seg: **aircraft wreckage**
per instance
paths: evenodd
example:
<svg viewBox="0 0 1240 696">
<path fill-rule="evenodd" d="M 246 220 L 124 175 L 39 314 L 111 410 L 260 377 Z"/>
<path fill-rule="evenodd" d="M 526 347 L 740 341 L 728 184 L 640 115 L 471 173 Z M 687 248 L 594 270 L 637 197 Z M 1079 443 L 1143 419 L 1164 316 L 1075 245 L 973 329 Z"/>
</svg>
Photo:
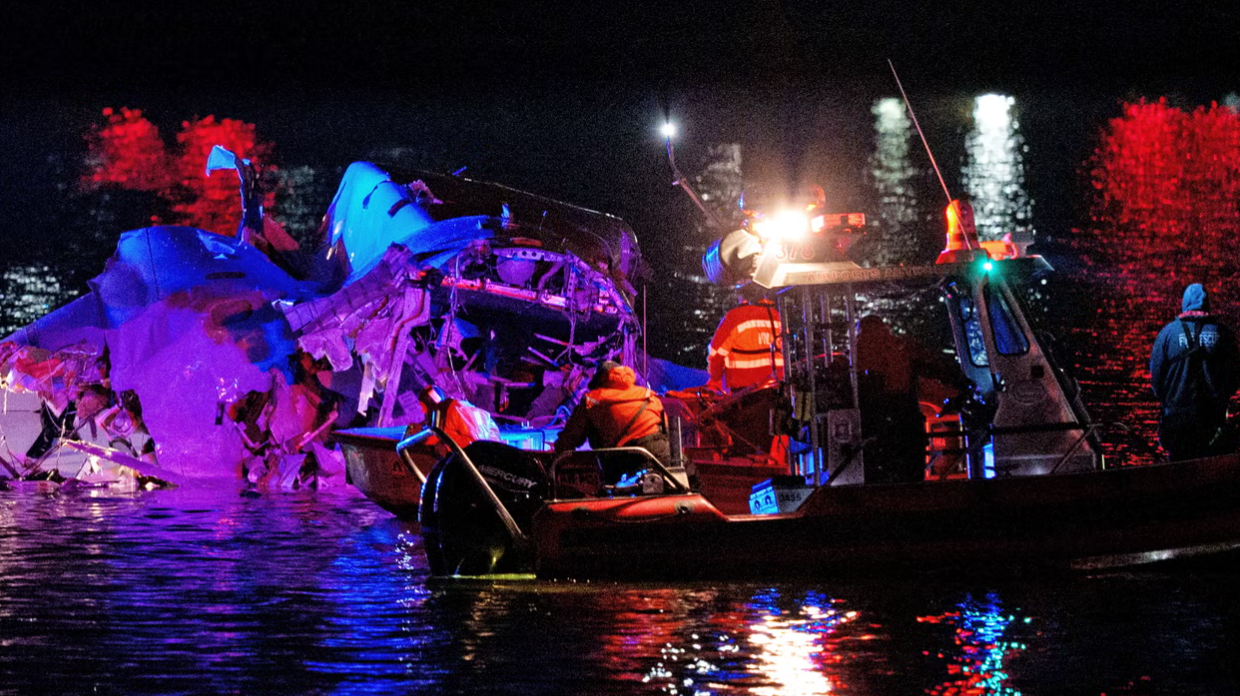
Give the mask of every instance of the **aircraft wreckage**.
<svg viewBox="0 0 1240 696">
<path fill-rule="evenodd" d="M 632 229 L 614 217 L 500 186 L 454 176 L 394 171 L 361 161 L 350 165 L 322 222 L 319 250 L 302 250 L 261 212 L 249 162 L 217 148 L 208 169 L 238 169 L 245 215 L 237 238 L 188 227 L 152 226 L 122 233 L 115 253 L 86 294 L 4 339 L 0 346 L 3 413 L 0 417 L 0 478 L 69 480 L 102 485 L 156 485 L 201 479 L 247 480 L 258 487 L 283 488 L 344 484 L 344 458 L 328 437 L 337 427 L 421 424 L 417 392 L 430 384 L 491 412 L 500 423 L 536 427 L 562 418 L 593 365 L 610 358 L 665 374 L 678 368 L 639 357 L 641 328 L 632 309 L 641 257 Z"/>
</svg>

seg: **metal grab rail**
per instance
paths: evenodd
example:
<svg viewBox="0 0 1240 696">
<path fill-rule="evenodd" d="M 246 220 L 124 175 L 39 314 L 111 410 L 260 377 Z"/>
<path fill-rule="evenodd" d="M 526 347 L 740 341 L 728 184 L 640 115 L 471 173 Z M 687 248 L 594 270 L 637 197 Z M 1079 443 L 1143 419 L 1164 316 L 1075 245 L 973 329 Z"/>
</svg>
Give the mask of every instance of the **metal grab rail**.
<svg viewBox="0 0 1240 696">
<path fill-rule="evenodd" d="M 971 432 L 976 432 L 994 435 L 1024 434 L 1046 432 L 1068 432 L 1093 429 L 1114 424 L 1086 422 L 1088 423 L 1045 423 L 1015 426 L 998 426 L 988 425 L 984 427 L 971 430 L 961 424 L 953 427 L 949 426 L 939 431 L 931 431 L 924 434 L 922 439 L 932 439 L 936 437 L 965 435 Z"/>
<path fill-rule="evenodd" d="M 604 454 L 621 453 L 636 454 L 641 456 L 653 464 L 658 473 L 678 491 L 687 494 L 691 492 L 689 488 L 683 484 L 651 453 L 643 447 L 616 447 L 587 450 L 583 453 L 600 455 Z M 548 472 L 552 482 L 552 497 L 558 499 L 558 479 L 556 472 L 558 465 L 562 462 L 580 453 L 574 450 L 562 453 L 553 460 Z"/>
<path fill-rule="evenodd" d="M 1018 426 L 995 426 L 991 425 L 986 428 L 986 432 L 992 435 L 1021 434 L 1048 432 L 1090 431 L 1106 424 L 1100 423 L 1042 423 Z"/>
<path fill-rule="evenodd" d="M 1026 434 L 1056 432 L 1077 432 L 1081 433 L 1063 455 L 1057 460 L 1047 475 L 1054 474 L 1079 451 L 1081 447 L 1089 438 L 1103 428 L 1118 428 L 1126 432 L 1130 430 L 1124 423 L 1093 422 L 1083 423 L 1045 423 L 1017 426 L 1000 426 L 988 425 L 984 428 L 971 430 L 960 423 L 953 427 L 947 427 L 942 430 L 922 433 L 920 437 L 928 442 L 938 438 L 967 437 L 978 434 L 988 436 Z M 944 449 L 936 451 L 945 454 L 954 454 L 959 453 L 974 454 L 976 447 L 980 447 L 980 443 L 976 446 L 967 446 L 962 449 Z M 854 455 L 833 473 L 825 485 L 830 485 L 852 462 Z M 927 469 L 932 465 L 928 464 Z"/>
<path fill-rule="evenodd" d="M 1117 427 L 1127 432 L 1127 426 L 1121 423 L 1087 422 L 1085 423 L 1050 423 L 1021 426 L 1012 426 L 998 427 L 991 425 L 980 431 L 992 437 L 996 435 L 1024 434 L 1054 432 L 1080 432 L 1079 436 L 1051 468 L 1047 475 L 1054 474 L 1080 450 L 1081 446 L 1101 429 L 1107 427 Z M 962 429 L 962 435 L 968 432 Z"/>
<path fill-rule="evenodd" d="M 400 459 L 410 470 L 420 482 L 423 487 L 427 484 L 427 478 L 417 467 L 409 450 L 420 444 L 431 436 L 436 434 L 428 428 L 403 439 L 397 444 L 397 452 Z"/>
<path fill-rule="evenodd" d="M 492 505 L 509 534 L 516 544 L 524 545 L 528 543 L 527 538 L 476 466 L 460 446 L 439 427 L 432 425 L 413 435 L 402 439 L 397 445 L 397 451 L 406 464 L 410 464 L 411 456 L 407 454 L 407 450 L 419 444 L 432 435 L 439 437 L 442 442 L 447 445 L 462 464 Z M 419 476 L 425 482 L 426 478 Z"/>
<path fill-rule="evenodd" d="M 1079 450 L 1084 442 L 1100 428 L 1102 424 L 1093 423 L 1088 425 L 1070 447 L 1062 456 L 1051 469 L 1049 473 L 1054 474 Z"/>
</svg>

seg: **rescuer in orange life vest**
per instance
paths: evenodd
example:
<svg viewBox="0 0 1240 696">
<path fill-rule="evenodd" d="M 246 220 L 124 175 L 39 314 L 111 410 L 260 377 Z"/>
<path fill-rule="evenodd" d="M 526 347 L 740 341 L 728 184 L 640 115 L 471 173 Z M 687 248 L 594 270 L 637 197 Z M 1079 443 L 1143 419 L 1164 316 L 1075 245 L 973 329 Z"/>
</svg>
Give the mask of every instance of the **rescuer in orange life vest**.
<svg viewBox="0 0 1240 696">
<path fill-rule="evenodd" d="M 766 297 L 761 287 L 751 283 L 741 289 L 741 304 L 728 312 L 717 327 L 709 347 L 708 358 L 709 381 L 706 386 L 717 391 L 727 390 L 733 392 L 774 379 L 781 380 L 784 374 L 783 356 L 779 346 L 779 338 L 782 331 L 779 314 L 773 302 Z"/>
<path fill-rule="evenodd" d="M 650 388 L 637 386 L 634 369 L 607 360 L 598 369 L 588 385 L 589 390 L 573 411 L 554 446 L 556 454 L 576 449 L 588 440 L 592 449 L 629 446 L 645 448 L 665 466 L 671 463 L 670 445 L 664 422 L 664 409 L 661 400 Z"/>
</svg>

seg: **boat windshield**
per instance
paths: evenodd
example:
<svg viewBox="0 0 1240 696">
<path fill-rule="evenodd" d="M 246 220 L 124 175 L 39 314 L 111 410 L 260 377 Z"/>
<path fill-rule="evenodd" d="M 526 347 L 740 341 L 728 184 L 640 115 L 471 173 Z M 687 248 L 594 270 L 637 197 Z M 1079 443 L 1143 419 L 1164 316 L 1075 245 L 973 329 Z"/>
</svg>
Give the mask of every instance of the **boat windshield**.
<svg viewBox="0 0 1240 696">
<path fill-rule="evenodd" d="M 1016 319 L 1007 298 L 1002 292 L 995 291 L 988 285 L 983 290 L 990 316 L 997 351 L 1003 355 L 1020 355 L 1026 353 L 1029 348 L 1028 340 Z M 985 367 L 989 365 L 989 360 L 986 350 L 979 318 L 972 297 L 962 293 L 959 297 L 959 313 L 965 329 L 970 360 L 975 367 Z"/>
<path fill-rule="evenodd" d="M 988 367 L 989 362 L 985 347 L 980 324 L 972 298 L 965 294 L 960 294 L 959 309 L 960 317 L 964 325 L 970 362 L 977 367 Z"/>
<path fill-rule="evenodd" d="M 1002 292 L 995 292 L 989 284 L 983 290 L 985 295 L 995 338 L 996 348 L 1001 355 L 1021 355 L 1028 351 L 1029 345 L 1027 338 L 1016 320 L 1005 296 Z"/>
</svg>

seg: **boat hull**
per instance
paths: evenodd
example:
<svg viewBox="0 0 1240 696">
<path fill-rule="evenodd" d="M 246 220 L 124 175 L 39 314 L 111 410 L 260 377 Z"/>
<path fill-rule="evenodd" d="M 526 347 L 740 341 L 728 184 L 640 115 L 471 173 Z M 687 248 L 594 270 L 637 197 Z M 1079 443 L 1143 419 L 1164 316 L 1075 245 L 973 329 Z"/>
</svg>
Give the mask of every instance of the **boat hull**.
<svg viewBox="0 0 1240 696">
<path fill-rule="evenodd" d="M 639 509 L 623 500 L 549 502 L 534 518 L 531 529 L 540 577 L 688 578 L 754 578 L 864 574 L 968 568 L 985 571 L 1116 566 L 1164 560 L 1188 554 L 1220 551 L 1240 547 L 1240 455 L 1192 461 L 1059 476 L 821 488 L 793 515 L 725 516 L 700 496 L 662 496 L 663 502 Z"/>
<path fill-rule="evenodd" d="M 348 481 L 369 499 L 401 519 L 416 521 L 421 498 L 422 482 L 399 457 L 395 449 L 403 428 L 360 428 L 334 433 L 332 439 L 339 443 L 345 456 Z M 434 455 L 429 450 L 424 453 L 412 452 L 414 461 L 425 477 L 435 463 Z"/>
<path fill-rule="evenodd" d="M 366 496 L 390 512 L 407 521 L 417 521 L 422 485 L 396 454 L 396 446 L 405 432 L 403 428 L 383 428 L 357 428 L 334 432 L 331 437 L 340 444 L 345 457 L 348 480 Z M 788 473 L 786 467 L 754 464 L 750 459 L 695 461 L 702 492 L 711 503 L 726 514 L 746 514 L 749 510 L 749 498 L 755 485 L 776 476 Z M 425 451 L 411 450 L 420 471 L 425 475 L 429 474 L 437 459 L 428 447 Z"/>
<path fill-rule="evenodd" d="M 750 499 L 756 486 L 775 477 L 788 475 L 788 466 L 777 466 L 755 463 L 747 459 L 734 460 L 694 460 L 693 465 L 696 472 L 702 494 L 723 513 L 731 515 L 743 515 L 751 512 Z"/>
</svg>

